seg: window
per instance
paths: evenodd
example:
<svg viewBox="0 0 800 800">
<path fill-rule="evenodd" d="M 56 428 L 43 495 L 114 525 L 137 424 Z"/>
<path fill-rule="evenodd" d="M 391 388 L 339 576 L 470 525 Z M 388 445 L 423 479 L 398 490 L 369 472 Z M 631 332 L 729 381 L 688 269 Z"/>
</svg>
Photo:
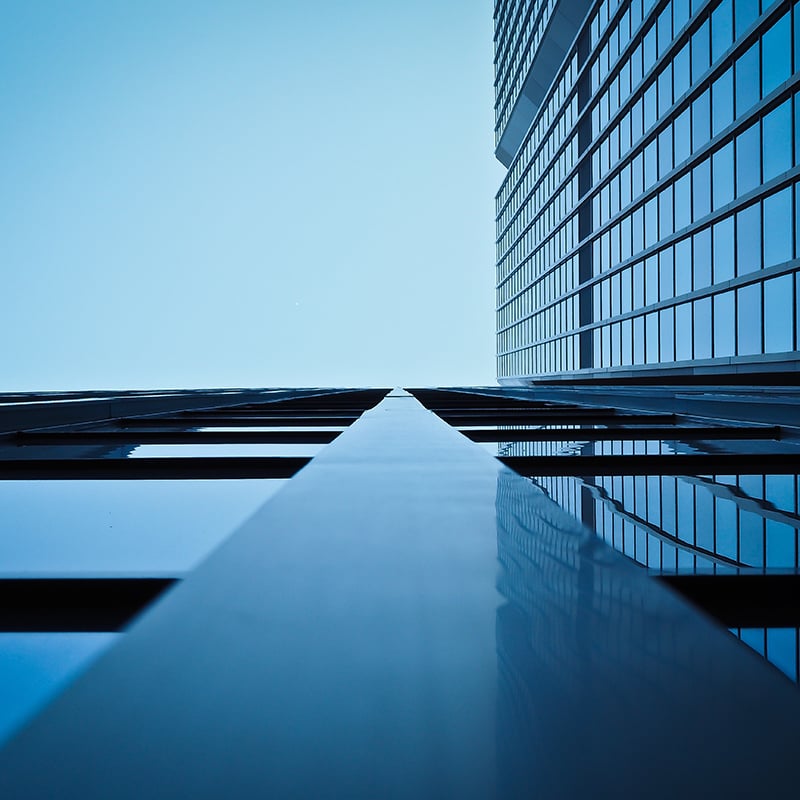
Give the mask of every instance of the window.
<svg viewBox="0 0 800 800">
<path fill-rule="evenodd" d="M 673 248 L 669 247 L 658 253 L 659 263 L 659 299 L 663 301 L 673 298 L 675 294 L 674 272 L 675 273 Z"/>
<path fill-rule="evenodd" d="M 759 16 L 759 0 L 736 0 L 735 11 L 735 33 L 736 39 L 742 38 L 742 35 Z"/>
<path fill-rule="evenodd" d="M 793 275 L 784 275 L 764 282 L 764 352 L 783 352 L 792 350 L 794 338 L 793 333 L 794 316 L 793 301 Z"/>
<path fill-rule="evenodd" d="M 760 127 L 758 123 L 752 125 L 736 138 L 736 191 L 738 198 L 757 188 L 761 182 L 760 158 L 761 154 L 761 144 Z"/>
<path fill-rule="evenodd" d="M 711 178 L 710 159 L 706 159 L 693 169 L 692 174 L 692 215 L 694 222 L 709 214 L 711 210 Z"/>
<path fill-rule="evenodd" d="M 659 237 L 663 238 L 670 235 L 674 232 L 673 199 L 673 186 L 669 185 L 659 193 Z"/>
<path fill-rule="evenodd" d="M 732 45 L 733 39 L 733 29 L 732 0 L 723 0 L 712 13 L 711 18 L 711 41 L 712 63 L 716 62 L 727 49 Z"/>
<path fill-rule="evenodd" d="M 698 359 L 711 358 L 711 298 L 703 298 L 694 302 L 694 358 Z"/>
<path fill-rule="evenodd" d="M 709 22 L 707 19 L 703 24 L 694 34 L 691 41 L 692 55 L 692 81 L 695 85 L 709 68 L 710 64 L 709 29 Z"/>
<path fill-rule="evenodd" d="M 674 308 L 670 307 L 659 311 L 660 341 L 660 362 L 671 362 L 675 360 L 674 334 Z"/>
<path fill-rule="evenodd" d="M 737 275 L 746 274 L 761 268 L 761 212 L 760 203 L 755 203 L 740 211 L 736 214 L 737 228 L 736 242 L 737 246 Z"/>
<path fill-rule="evenodd" d="M 712 158 L 713 168 L 713 191 L 714 209 L 717 210 L 734 199 L 734 184 L 733 143 L 730 143 L 714 153 Z"/>
<path fill-rule="evenodd" d="M 763 118 L 763 151 L 764 183 L 792 167 L 792 135 L 791 100 L 787 100 Z"/>
<path fill-rule="evenodd" d="M 761 312 L 761 284 L 757 283 L 741 288 L 737 292 L 737 354 L 742 355 L 753 355 L 762 353 L 761 340 L 762 333 Z"/>
<path fill-rule="evenodd" d="M 709 141 L 710 129 L 710 90 L 707 90 L 694 101 L 692 105 L 692 147 L 695 152 Z"/>
<path fill-rule="evenodd" d="M 659 134 L 658 139 L 659 173 L 659 179 L 663 179 L 673 168 L 673 151 L 672 147 L 673 143 L 672 131 L 672 127 L 669 126 Z"/>
<path fill-rule="evenodd" d="M 763 35 L 762 62 L 762 79 L 763 95 L 767 95 L 791 76 L 791 44 L 790 13 L 788 12 L 783 16 Z"/>
<path fill-rule="evenodd" d="M 715 136 L 732 123 L 734 118 L 733 87 L 733 70 L 729 69 L 712 84 L 713 101 L 713 119 L 712 132 Z"/>
<path fill-rule="evenodd" d="M 693 240 L 693 287 L 695 290 L 705 288 L 711 285 L 711 230 L 707 228 L 694 235 Z"/>
<path fill-rule="evenodd" d="M 675 359 L 679 361 L 691 359 L 693 351 L 692 344 L 693 335 L 692 312 L 692 303 L 684 303 L 679 305 L 675 309 Z"/>
<path fill-rule="evenodd" d="M 738 118 L 751 109 L 760 99 L 759 62 L 759 45 L 757 41 L 753 46 L 748 49 L 736 62 L 736 117 Z"/>
<path fill-rule="evenodd" d="M 721 294 L 715 295 L 713 299 L 714 321 L 714 340 L 713 345 L 714 357 L 724 357 L 733 355 L 735 350 L 734 309 L 735 305 L 734 292 L 730 291 Z"/>
<path fill-rule="evenodd" d="M 675 295 L 679 296 L 692 290 L 692 242 L 690 237 L 677 242 L 674 249 L 675 255 Z"/>
<path fill-rule="evenodd" d="M 765 198 L 764 203 L 764 266 L 767 267 L 787 261 L 792 258 L 792 196 L 791 187 Z"/>
<path fill-rule="evenodd" d="M 734 253 L 733 218 L 729 217 L 713 225 L 713 279 L 715 283 L 731 279 L 734 275 Z"/>
</svg>

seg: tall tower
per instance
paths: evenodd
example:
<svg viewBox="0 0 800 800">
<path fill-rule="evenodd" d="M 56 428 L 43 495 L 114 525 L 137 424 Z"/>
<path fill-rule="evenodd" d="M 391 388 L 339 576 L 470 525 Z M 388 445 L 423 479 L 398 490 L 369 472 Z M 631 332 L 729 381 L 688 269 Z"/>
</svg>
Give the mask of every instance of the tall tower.
<svg viewBox="0 0 800 800">
<path fill-rule="evenodd" d="M 528 384 L 533 378 L 623 380 L 657 377 L 666 382 L 704 375 L 709 383 L 751 374 L 787 377 L 799 369 L 798 336 L 800 173 L 800 103 L 796 94 L 800 61 L 800 8 L 797 3 L 744 0 L 523 1 L 499 0 L 495 5 L 496 156 L 509 169 L 497 194 L 497 366 L 499 382 Z"/>
</svg>

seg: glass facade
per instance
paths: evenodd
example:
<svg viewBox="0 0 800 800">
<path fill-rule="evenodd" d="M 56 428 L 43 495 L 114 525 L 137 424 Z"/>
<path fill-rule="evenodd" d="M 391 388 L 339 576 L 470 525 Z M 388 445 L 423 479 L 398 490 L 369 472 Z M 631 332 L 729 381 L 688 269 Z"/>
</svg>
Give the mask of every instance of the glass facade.
<svg viewBox="0 0 800 800">
<path fill-rule="evenodd" d="M 800 3 L 741 0 L 606 1 L 593 3 L 540 104 L 529 108 L 529 126 L 497 195 L 497 369 L 500 382 L 526 382 L 536 377 L 617 377 L 747 370 L 780 372 L 798 361 L 797 293 L 800 289 L 798 220 L 800 213 Z M 547 47 L 548 21 L 565 4 L 500 2 L 496 6 L 498 140 L 526 64 L 538 64 L 535 49 Z M 531 7 L 524 33 L 506 30 L 521 6 Z M 514 69 L 510 69 L 509 42 L 515 42 Z"/>
</svg>

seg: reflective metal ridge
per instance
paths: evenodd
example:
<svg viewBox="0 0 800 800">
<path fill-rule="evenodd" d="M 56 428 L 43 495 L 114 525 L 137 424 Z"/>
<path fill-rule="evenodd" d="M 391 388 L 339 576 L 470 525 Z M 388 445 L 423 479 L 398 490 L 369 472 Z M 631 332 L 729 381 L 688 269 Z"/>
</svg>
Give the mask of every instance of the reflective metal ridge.
<svg viewBox="0 0 800 800">
<path fill-rule="evenodd" d="M 13 798 L 335 797 L 348 798 L 571 798 L 772 796 L 795 785 L 796 770 L 784 747 L 795 740 L 800 696 L 778 673 L 556 506 L 534 484 L 509 469 L 403 393 L 394 392 L 337 438 L 204 563 L 135 622 L 126 635 L 0 752 L 0 791 Z"/>
</svg>

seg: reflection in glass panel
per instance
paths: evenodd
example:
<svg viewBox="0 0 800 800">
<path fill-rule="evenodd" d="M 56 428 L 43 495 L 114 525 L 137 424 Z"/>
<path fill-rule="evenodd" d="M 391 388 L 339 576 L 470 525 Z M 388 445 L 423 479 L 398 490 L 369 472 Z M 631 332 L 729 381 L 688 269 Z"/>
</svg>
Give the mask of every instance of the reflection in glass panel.
<svg viewBox="0 0 800 800">
<path fill-rule="evenodd" d="M 692 103 L 692 146 L 694 151 L 696 151 L 709 141 L 710 133 L 710 88 L 703 93 Z"/>
<path fill-rule="evenodd" d="M 715 136 L 732 123 L 734 118 L 733 71 L 731 67 L 715 81 L 712 86 L 713 101 L 712 134 Z"/>
<path fill-rule="evenodd" d="M 707 19 L 702 25 L 692 36 L 691 44 L 692 50 L 692 82 L 697 83 L 701 77 L 708 69 L 710 65 L 710 57 L 709 34 L 710 25 Z"/>
<path fill-rule="evenodd" d="M 693 238 L 693 269 L 694 273 L 693 284 L 693 289 L 700 289 L 711 285 L 711 233 L 710 229 L 706 228 L 697 233 Z"/>
<path fill-rule="evenodd" d="M 179 574 L 192 568 L 287 482 L 282 480 L 141 480 L 65 481 L 0 481 L 0 568 L 5 574 L 32 573 L 44 574 L 134 573 Z"/>
<path fill-rule="evenodd" d="M 734 292 L 730 291 L 713 296 L 714 324 L 714 334 L 713 353 L 715 357 L 726 356 L 731 356 L 735 354 L 735 317 L 734 313 L 735 297 Z"/>
<path fill-rule="evenodd" d="M 690 360 L 692 357 L 692 343 L 693 339 L 692 320 L 692 303 L 684 303 L 679 305 L 675 308 L 676 360 Z"/>
<path fill-rule="evenodd" d="M 792 100 L 787 100 L 763 118 L 763 167 L 764 171 L 763 180 L 767 182 L 792 167 Z"/>
<path fill-rule="evenodd" d="M 736 218 L 737 242 L 737 275 L 747 274 L 761 268 L 761 208 L 760 203 L 755 203 L 737 213 Z"/>
<path fill-rule="evenodd" d="M 713 171 L 713 191 L 714 209 L 717 210 L 734 199 L 734 153 L 733 143 L 730 143 L 714 153 L 712 157 Z"/>
<path fill-rule="evenodd" d="M 84 669 L 108 647 L 112 644 L 119 634 L 111 633 L 0 633 L 0 742 L 5 741 L 26 721 L 41 708 L 71 679 Z"/>
<path fill-rule="evenodd" d="M 755 105 L 760 99 L 759 54 L 759 44 L 758 39 L 736 62 L 735 68 L 736 104 L 735 110 L 737 118 L 741 117 Z"/>
<path fill-rule="evenodd" d="M 659 312 L 660 337 L 660 360 L 663 362 L 669 362 L 674 361 L 675 357 L 674 352 L 674 309 L 670 307 Z"/>
<path fill-rule="evenodd" d="M 713 262 L 714 268 L 713 272 L 714 284 L 733 278 L 734 274 L 734 229 L 733 218 L 729 217 L 713 225 Z"/>
<path fill-rule="evenodd" d="M 755 123 L 736 138 L 736 195 L 740 197 L 758 187 L 761 182 L 761 174 L 760 170 L 761 140 L 759 123 Z"/>
<path fill-rule="evenodd" d="M 737 289 L 737 355 L 753 355 L 762 353 L 761 336 L 762 332 L 761 311 L 761 284 L 759 283 Z"/>
<path fill-rule="evenodd" d="M 792 258 L 793 245 L 792 226 L 793 217 L 792 210 L 792 195 L 791 186 L 764 199 L 764 266 L 768 267 L 788 261 Z"/>
<path fill-rule="evenodd" d="M 790 12 L 788 12 L 776 22 L 772 26 L 763 36 L 762 71 L 763 94 L 767 95 L 790 77 L 791 73 L 791 45 Z"/>
<path fill-rule="evenodd" d="M 793 280 L 793 275 L 784 275 L 764 282 L 764 348 L 766 353 L 785 352 L 793 349 L 793 317 L 794 313 Z"/>
<path fill-rule="evenodd" d="M 758 17 L 759 13 L 759 0 L 736 0 L 735 9 L 735 35 L 738 40 L 742 35 Z"/>
<path fill-rule="evenodd" d="M 721 56 L 731 45 L 733 41 L 733 5 L 732 0 L 723 0 L 712 13 L 711 18 L 711 42 L 712 62 L 716 62 Z"/>
<path fill-rule="evenodd" d="M 706 159 L 692 169 L 692 215 L 693 221 L 697 221 L 710 213 L 711 209 L 711 164 L 710 159 Z"/>
<path fill-rule="evenodd" d="M 711 298 L 707 297 L 694 301 L 694 355 L 695 359 L 710 358 L 712 354 L 711 349 Z"/>
</svg>

